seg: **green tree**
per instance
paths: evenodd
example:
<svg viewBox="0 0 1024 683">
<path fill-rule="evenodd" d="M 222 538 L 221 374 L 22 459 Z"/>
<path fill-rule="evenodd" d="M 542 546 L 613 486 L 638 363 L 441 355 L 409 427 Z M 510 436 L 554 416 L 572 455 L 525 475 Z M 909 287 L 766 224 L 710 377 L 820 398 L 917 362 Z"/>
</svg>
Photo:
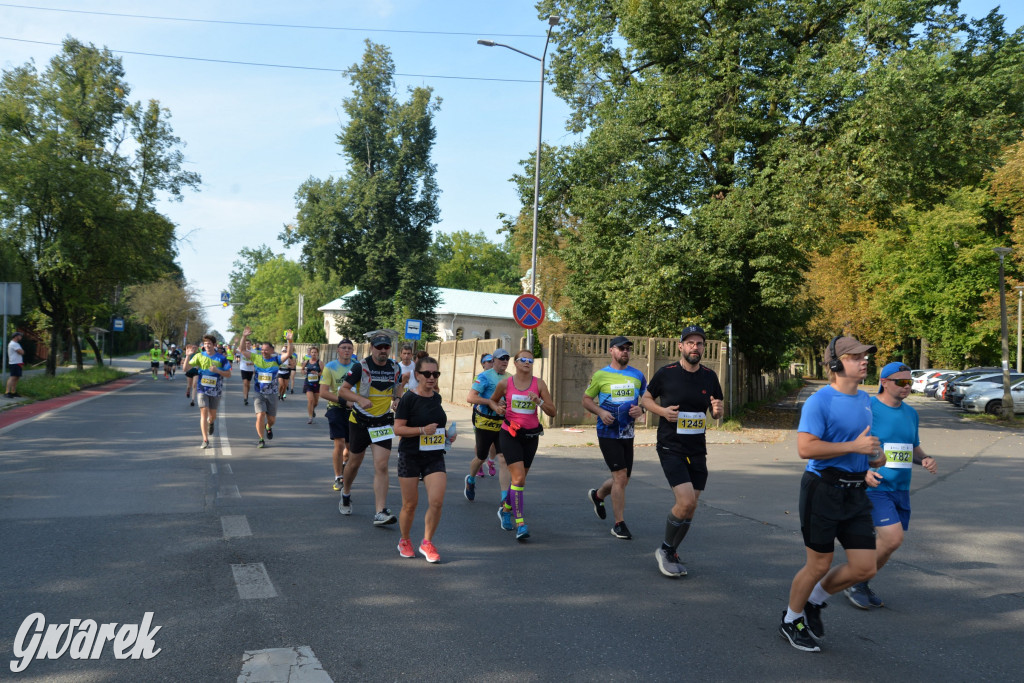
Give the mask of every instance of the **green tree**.
<svg viewBox="0 0 1024 683">
<path fill-rule="evenodd" d="M 439 299 L 435 284 L 435 270 L 429 255 L 431 225 L 438 220 L 436 173 L 430 156 L 436 134 L 432 119 L 440 104 L 429 88 L 412 88 L 405 103 L 398 100 L 393 82 L 395 67 L 387 47 L 367 41 L 362 62 L 351 67 L 352 94 L 342 102 L 349 120 L 336 139 L 349 168 L 344 178 L 308 179 L 297 191 L 298 219 L 296 225 L 287 227 L 280 237 L 286 245 L 302 244 L 302 264 L 308 271 L 355 284 L 359 291 L 350 300 L 351 308 L 345 332 L 354 336 L 375 328 L 397 325 L 409 317 L 422 319 L 429 330 L 437 320 L 434 311 Z"/>
<path fill-rule="evenodd" d="M 430 249 L 430 254 L 437 267 L 437 285 L 443 287 L 467 290 L 509 294 L 519 292 L 521 272 L 514 256 L 504 247 L 488 240 L 482 232 L 457 231 L 437 234 Z"/>
<path fill-rule="evenodd" d="M 172 277 L 167 277 L 157 281 L 133 286 L 127 290 L 127 298 L 134 319 L 150 328 L 155 338 L 161 341 L 170 343 L 184 336 L 186 324 L 188 325 L 189 341 L 202 335 L 208 326 L 202 307 L 195 292 Z"/>
<path fill-rule="evenodd" d="M 246 325 L 251 327 L 256 339 L 260 341 L 270 341 L 276 344 L 283 340 L 285 330 L 297 328 L 298 312 L 298 297 L 303 280 L 303 271 L 301 265 L 282 256 L 276 256 L 256 267 L 249 281 L 243 317 L 238 321 L 243 329 Z"/>
<path fill-rule="evenodd" d="M 261 245 L 255 248 L 243 247 L 238 251 L 238 257 L 233 263 L 233 269 L 229 275 L 228 291 L 231 299 L 232 311 L 230 322 L 230 329 L 240 332 L 245 326 L 245 322 L 248 318 L 246 310 L 249 294 L 249 285 L 258 268 L 275 257 L 271 249 L 265 245 Z"/>
<path fill-rule="evenodd" d="M 0 80 L 0 237 L 17 247 L 41 311 L 50 319 L 50 351 L 46 372 L 55 373 L 61 339 L 76 328 L 108 313 L 107 305 L 117 285 L 155 279 L 173 259 L 173 225 L 154 209 L 158 193 L 177 200 L 185 188 L 198 185 L 199 176 L 183 170 L 179 139 L 172 134 L 167 111 L 154 100 L 145 105 L 128 101 L 129 87 L 119 58 L 69 37 L 41 75 L 31 63 L 5 72 Z"/>
</svg>

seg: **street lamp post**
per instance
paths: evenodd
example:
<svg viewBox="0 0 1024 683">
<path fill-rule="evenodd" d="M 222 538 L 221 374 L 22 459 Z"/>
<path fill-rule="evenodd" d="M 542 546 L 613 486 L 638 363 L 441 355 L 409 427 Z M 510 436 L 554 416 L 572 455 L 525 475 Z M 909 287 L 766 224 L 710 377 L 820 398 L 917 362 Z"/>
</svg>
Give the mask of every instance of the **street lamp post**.
<svg viewBox="0 0 1024 683">
<path fill-rule="evenodd" d="M 1005 292 L 1004 269 L 1004 258 L 1012 249 L 1005 247 L 995 247 L 994 252 L 999 256 L 999 281 L 1000 303 L 1002 356 L 1003 384 L 1004 392 L 1002 406 L 1002 417 L 1009 420 L 1013 418 L 1014 412 L 1013 398 L 1010 389 L 1009 351 L 1007 314 Z"/>
<path fill-rule="evenodd" d="M 1019 375 L 1022 371 L 1022 304 L 1024 304 L 1024 285 L 1019 285 L 1014 288 L 1018 291 L 1018 305 L 1017 328 L 1017 353 L 1016 370 Z"/>
<path fill-rule="evenodd" d="M 538 233 L 539 194 L 543 114 L 543 103 L 545 79 L 545 66 L 546 54 L 553 29 L 560 21 L 560 16 L 552 15 L 547 18 L 549 26 L 542 56 L 538 57 L 508 45 L 489 40 L 480 39 L 476 43 L 489 47 L 500 46 L 539 61 L 541 66 L 537 144 L 535 158 L 535 179 L 534 186 L 532 240 L 531 273 L 531 294 L 536 296 Z M 532 353 L 533 349 L 533 328 L 527 330 L 527 347 Z"/>
</svg>

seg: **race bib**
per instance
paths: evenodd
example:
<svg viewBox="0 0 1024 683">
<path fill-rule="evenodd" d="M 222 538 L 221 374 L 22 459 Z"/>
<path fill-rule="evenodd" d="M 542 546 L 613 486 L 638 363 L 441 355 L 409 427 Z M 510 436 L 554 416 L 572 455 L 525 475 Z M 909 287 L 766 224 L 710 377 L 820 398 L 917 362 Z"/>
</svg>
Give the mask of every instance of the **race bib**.
<svg viewBox="0 0 1024 683">
<path fill-rule="evenodd" d="M 217 384 L 217 377 L 213 375 L 203 375 L 200 379 L 200 384 L 204 387 L 215 388 Z"/>
<path fill-rule="evenodd" d="M 502 418 L 498 417 L 493 418 L 477 415 L 476 417 L 475 424 L 476 428 L 486 431 L 499 431 L 502 423 Z"/>
<path fill-rule="evenodd" d="M 419 437 L 419 449 L 421 452 L 426 451 L 438 451 L 444 449 L 445 441 L 445 427 L 438 427 L 435 433 L 431 435 L 421 434 Z"/>
<path fill-rule="evenodd" d="M 273 378 L 273 374 L 269 372 L 260 372 L 257 377 L 259 383 L 263 384 L 267 384 L 272 382 Z"/>
<path fill-rule="evenodd" d="M 310 383 L 315 383 L 319 381 L 319 374 L 315 372 L 307 373 L 306 381 Z"/>
<path fill-rule="evenodd" d="M 521 398 L 515 397 L 512 401 L 510 407 L 511 412 L 523 414 L 532 414 L 535 412 L 536 406 L 533 401 L 527 398 Z"/>
<path fill-rule="evenodd" d="M 886 460 L 885 467 L 902 469 L 905 468 L 911 468 L 913 464 L 913 445 L 909 443 L 884 443 L 884 450 Z"/>
<path fill-rule="evenodd" d="M 695 412 L 679 412 L 677 418 L 677 422 L 676 433 L 689 435 L 704 434 L 706 426 L 705 423 L 706 417 L 705 413 Z"/>
<path fill-rule="evenodd" d="M 610 385 L 610 397 L 613 402 L 618 403 L 630 402 L 634 399 L 636 386 L 632 383 L 625 383 L 623 384 L 616 384 Z"/>
<path fill-rule="evenodd" d="M 376 443 L 394 438 L 393 426 L 389 425 L 385 425 L 380 427 L 372 427 L 367 429 L 370 437 L 371 443 Z M 442 448 L 443 446 L 443 434 L 442 436 Z"/>
</svg>

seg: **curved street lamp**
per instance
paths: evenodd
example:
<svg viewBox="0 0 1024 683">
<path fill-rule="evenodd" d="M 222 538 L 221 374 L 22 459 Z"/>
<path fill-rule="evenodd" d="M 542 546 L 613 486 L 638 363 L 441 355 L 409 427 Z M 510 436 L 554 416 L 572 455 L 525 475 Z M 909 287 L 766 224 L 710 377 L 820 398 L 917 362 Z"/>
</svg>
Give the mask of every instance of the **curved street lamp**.
<svg viewBox="0 0 1024 683">
<path fill-rule="evenodd" d="M 546 54 L 553 28 L 560 22 L 560 16 L 552 15 L 547 18 L 549 26 L 542 56 L 538 57 L 506 44 L 500 43 L 490 40 L 478 39 L 477 43 L 486 47 L 500 46 L 539 61 L 541 65 L 539 107 L 537 143 L 535 158 L 534 197 L 533 204 L 533 222 L 531 272 L 531 295 L 536 295 L 538 236 L 538 219 L 541 149 L 543 114 L 543 104 L 545 77 L 545 66 Z M 527 345 L 529 350 L 533 352 L 533 329 L 527 329 Z"/>
</svg>

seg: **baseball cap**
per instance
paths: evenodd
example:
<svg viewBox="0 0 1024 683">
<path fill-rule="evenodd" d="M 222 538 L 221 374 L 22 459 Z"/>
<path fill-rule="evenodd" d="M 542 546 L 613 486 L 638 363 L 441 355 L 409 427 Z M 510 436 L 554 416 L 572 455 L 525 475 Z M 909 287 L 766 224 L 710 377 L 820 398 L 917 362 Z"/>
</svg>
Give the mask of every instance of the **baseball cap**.
<svg viewBox="0 0 1024 683">
<path fill-rule="evenodd" d="M 376 346 L 384 344 L 391 345 L 391 340 L 389 336 L 380 334 L 381 335 L 376 335 L 371 338 L 370 341 L 371 346 Z"/>
<path fill-rule="evenodd" d="M 898 362 L 891 362 L 883 367 L 880 373 L 880 378 L 887 378 L 896 373 L 901 372 L 909 372 L 912 370 L 905 363 L 896 361 Z"/>
<path fill-rule="evenodd" d="M 706 341 L 706 334 L 702 327 L 698 325 L 690 325 L 682 330 L 680 338 L 680 341 L 684 341 L 687 337 L 695 334 L 700 336 Z"/>
<path fill-rule="evenodd" d="M 504 357 L 510 357 L 511 355 L 508 350 L 503 348 L 499 348 L 494 351 L 492 355 L 494 360 L 498 360 Z"/>
<path fill-rule="evenodd" d="M 491 362 L 494 360 L 492 354 L 484 354 L 481 358 L 481 362 Z"/>
<path fill-rule="evenodd" d="M 826 349 L 823 360 L 826 365 L 833 360 L 832 349 L 835 348 L 835 357 L 840 357 L 845 354 L 875 353 L 877 350 L 877 346 L 864 344 L 860 342 L 855 338 L 851 336 L 844 336 L 836 340 L 834 345 L 830 344 Z"/>
<path fill-rule="evenodd" d="M 610 347 L 615 347 L 622 346 L 627 344 L 631 345 L 634 343 L 626 337 L 621 335 L 613 338 L 609 343 Z"/>
</svg>

